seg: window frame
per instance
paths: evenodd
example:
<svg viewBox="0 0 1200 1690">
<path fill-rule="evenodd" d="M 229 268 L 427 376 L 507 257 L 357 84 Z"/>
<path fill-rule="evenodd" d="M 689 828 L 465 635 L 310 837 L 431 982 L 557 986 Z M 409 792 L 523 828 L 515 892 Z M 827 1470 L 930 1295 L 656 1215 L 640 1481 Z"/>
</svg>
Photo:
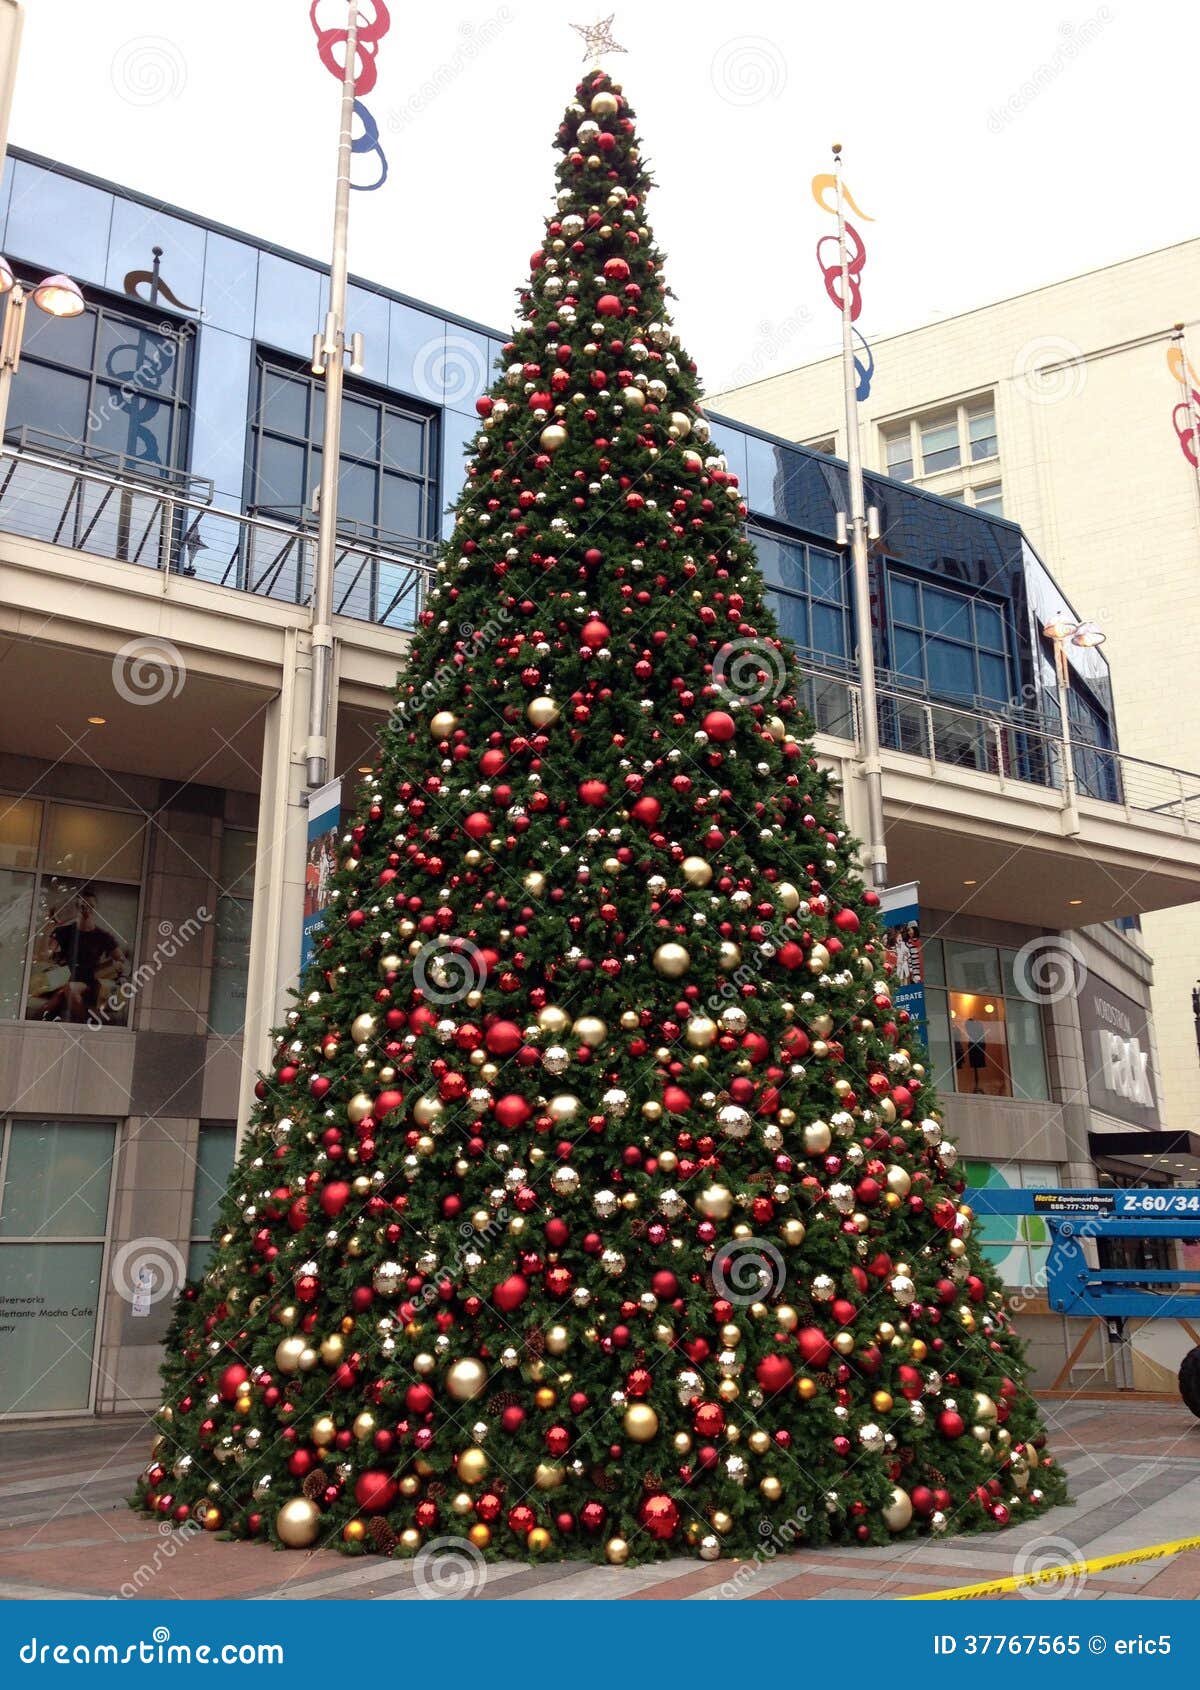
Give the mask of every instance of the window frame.
<svg viewBox="0 0 1200 1690">
<path fill-rule="evenodd" d="M 238 1151 L 236 1122 L 201 1119 L 198 1129 L 196 1151 L 193 1161 L 195 1170 L 192 1185 L 192 1198 L 189 1216 L 189 1228 L 186 1240 L 187 1246 L 186 1277 L 189 1281 L 195 1278 L 200 1278 L 207 1269 L 207 1264 L 194 1276 L 191 1270 L 192 1255 L 197 1246 L 209 1245 L 212 1241 L 212 1225 L 206 1233 L 196 1232 L 196 1199 L 198 1182 L 201 1170 L 200 1153 L 200 1138 L 207 1129 L 232 1133 L 232 1153 L 228 1169 L 225 1175 L 225 1187 L 236 1164 Z"/>
<path fill-rule="evenodd" d="M 386 546 L 388 542 L 431 542 L 439 539 L 440 421 L 438 409 L 368 382 L 346 377 L 344 388 L 345 401 L 376 407 L 380 424 L 374 458 L 348 451 L 344 438 L 339 453 L 339 484 L 345 465 L 367 466 L 374 476 L 373 521 L 343 515 L 339 501 L 338 533 L 360 539 L 370 538 Z M 312 519 L 311 497 L 321 478 L 313 463 L 323 451 L 317 424 L 317 395 L 324 401 L 325 383 L 310 368 L 263 345 L 255 345 L 252 365 L 244 501 L 245 511 L 289 524 Z M 295 508 L 260 498 L 264 439 L 303 451 L 302 488 L 304 503 Z M 302 384 L 305 390 L 304 434 L 294 433 L 267 418 L 267 378 Z M 421 471 L 388 465 L 385 444 L 386 420 L 389 415 L 422 426 Z M 417 488 L 420 511 L 417 534 L 406 534 L 383 525 L 384 489 L 388 478 Z"/>
<path fill-rule="evenodd" d="M 88 1024 L 36 1019 L 25 1015 L 33 963 L 34 934 L 44 876 L 55 873 L 46 869 L 47 811 L 53 805 L 140 818 L 142 838 L 139 879 L 133 880 L 119 875 L 71 876 L 66 878 L 136 889 L 138 897 L 134 936 L 131 943 L 128 978 L 135 979 L 141 960 L 144 919 L 144 901 L 148 879 L 151 838 L 151 818 L 136 810 L 129 810 L 121 806 L 78 802 L 68 798 L 44 796 L 0 790 L 0 807 L 7 800 L 31 799 L 43 806 L 35 868 L 9 871 L 29 877 L 33 884 L 30 918 L 26 931 L 20 993 L 20 1015 L 11 1021 L 0 1015 L 0 1026 L 59 1027 Z M 90 1027 L 93 1032 L 134 1030 L 133 1013 L 139 996 L 136 992 L 129 1001 L 129 1012 L 124 1022 Z"/>
<path fill-rule="evenodd" d="M 910 686 L 930 700 L 960 707 L 966 702 L 995 712 L 1005 705 L 983 689 L 983 658 L 1003 660 L 1006 671 L 1007 701 L 1016 696 L 1013 631 L 1006 615 L 1006 600 L 980 592 L 968 592 L 955 583 L 907 569 L 889 557 L 885 570 L 886 631 L 890 672 L 900 687 Z M 930 677 L 929 649 L 931 641 L 939 641 L 970 653 L 974 690 L 969 694 L 953 693 L 934 685 Z M 925 610 L 925 592 L 944 594 L 960 601 L 968 616 L 971 633 L 969 641 L 944 629 L 932 628 Z M 900 666 L 897 633 L 915 635 L 920 643 L 921 673 L 916 677 Z M 917 597 L 917 623 L 896 612 L 894 588 L 899 582 L 915 590 Z M 979 608 L 997 614 L 1003 636 L 1000 648 L 980 638 Z"/>
<path fill-rule="evenodd" d="M 91 356 L 87 368 L 53 356 L 53 338 L 21 346 L 20 365 L 55 371 L 88 382 L 82 439 L 6 419 L 4 442 L 28 428 L 46 439 L 45 449 L 52 452 L 73 446 L 81 459 L 120 474 L 136 474 L 156 481 L 183 478 L 189 473 L 198 321 L 178 315 L 159 303 L 153 308 L 103 289 L 88 289 L 83 314 L 93 318 Z M 166 460 L 158 464 L 99 444 L 94 437 L 98 430 L 87 426 L 108 407 L 105 395 L 128 388 L 137 396 L 167 407 L 170 415 L 170 441 Z M 176 376 L 170 392 L 101 371 L 100 362 L 104 325 L 117 323 L 176 343 Z M 17 278 L 29 292 L 42 272 L 22 262 L 13 266 Z"/>
<path fill-rule="evenodd" d="M 217 952 L 220 936 L 219 927 L 221 902 L 235 904 L 248 912 L 252 922 L 257 862 L 257 829 L 223 824 L 218 849 L 218 866 L 213 882 L 216 894 L 213 923 L 214 930 L 207 1007 L 205 1013 L 206 1036 L 224 1039 L 244 1037 L 244 1016 L 241 1027 L 228 1032 L 217 1030 L 213 1024 L 213 1011 L 218 981 Z M 227 837 L 234 834 L 242 834 L 254 841 L 253 861 L 250 867 L 250 891 L 242 893 L 230 891 L 221 884 L 221 866 L 220 859 Z"/>
<path fill-rule="evenodd" d="M 1011 959 L 1019 954 L 1017 948 L 954 936 L 940 935 L 924 940 L 926 1026 L 935 1010 L 940 1017 L 941 1044 L 949 1053 L 949 1072 L 934 1075 L 936 1085 L 958 1097 L 979 1097 L 1024 1103 L 1046 1103 L 1051 1101 L 1051 1078 L 1047 1059 L 1046 1024 L 1041 1005 L 1008 988 L 1012 976 Z M 1004 1060 L 1009 1090 L 1001 1092 L 973 1092 L 958 1085 L 960 1069 L 950 1002 L 951 997 L 967 995 L 993 997 L 1003 1008 L 995 1023 L 1004 1029 Z M 1038 1030 L 1043 1097 L 1018 1091 L 1015 1083 L 1008 1006 L 1012 1001 L 1033 1006 Z M 999 984 L 996 988 L 981 988 L 972 995 L 970 988 L 949 984 L 950 960 L 946 946 L 966 946 L 991 953 Z M 932 1043 L 926 1031 L 925 1043 L 932 1051 Z"/>
<path fill-rule="evenodd" d="M 911 485 L 933 484 L 932 491 L 970 503 L 961 492 L 947 493 L 939 484 L 943 477 L 960 473 L 965 490 L 974 489 L 980 471 L 985 482 L 999 482 L 1000 443 L 994 395 L 985 393 L 961 400 L 932 406 L 880 425 L 883 472 L 893 478 Z M 931 468 L 926 464 L 923 437 L 924 431 L 950 423 L 954 425 L 957 441 L 957 461 Z M 976 457 L 971 430 L 973 420 L 991 414 L 992 430 L 984 439 L 992 443 L 993 449 Z M 909 464 L 909 475 L 900 474 L 891 462 L 891 449 L 906 442 L 908 454 L 897 461 Z"/>
<path fill-rule="evenodd" d="M 758 521 L 748 527 L 747 534 L 756 551 L 756 562 L 763 585 L 765 598 L 780 621 L 776 601 L 780 597 L 803 603 L 809 643 L 802 646 L 781 630 L 802 664 L 809 666 L 843 668 L 853 660 L 852 592 L 847 554 L 835 548 L 781 532 Z M 798 587 L 782 585 L 769 580 L 758 558 L 758 547 L 764 541 L 800 554 L 804 586 Z M 812 642 L 814 605 L 840 616 L 843 650 L 840 654 L 817 648 Z M 819 592 L 814 593 L 810 558 L 814 552 L 836 564 L 841 592 L 840 601 Z"/>
<path fill-rule="evenodd" d="M 44 1236 L 0 1238 L 0 1247 L 22 1248 L 35 1244 L 100 1245 L 101 1252 L 97 1288 L 97 1303 L 86 1408 L 22 1409 L 12 1413 L 0 1412 L 0 1425 L 35 1414 L 42 1418 L 65 1418 L 94 1413 L 100 1373 L 100 1354 L 104 1341 L 106 1300 L 108 1292 L 112 1245 L 112 1234 L 120 1164 L 124 1146 L 121 1120 L 113 1117 L 84 1115 L 74 1116 L 31 1115 L 11 1112 L 0 1112 L 0 1211 L 3 1207 L 13 1126 L 43 1123 L 102 1127 L 111 1128 L 113 1133 L 103 1235 L 99 1237 L 76 1235 L 48 1238 Z"/>
</svg>

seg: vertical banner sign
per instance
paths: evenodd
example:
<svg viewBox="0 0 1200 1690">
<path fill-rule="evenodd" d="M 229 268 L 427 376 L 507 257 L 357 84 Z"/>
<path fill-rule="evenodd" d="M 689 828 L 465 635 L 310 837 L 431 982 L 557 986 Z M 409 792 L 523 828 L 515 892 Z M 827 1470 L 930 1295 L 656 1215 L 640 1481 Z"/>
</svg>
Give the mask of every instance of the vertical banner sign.
<svg viewBox="0 0 1200 1690">
<path fill-rule="evenodd" d="M 324 925 L 325 913 L 330 901 L 330 889 L 336 864 L 340 829 L 341 782 L 333 781 L 312 792 L 309 798 L 300 971 L 306 969 L 314 954 L 317 937 Z"/>
<path fill-rule="evenodd" d="M 360 7 L 370 5 L 372 15 L 368 18 L 360 13 L 357 26 L 357 50 L 360 66 L 355 79 L 354 115 L 362 126 L 362 133 L 351 142 L 351 153 L 378 157 L 377 178 L 370 182 L 350 182 L 351 188 L 360 191 L 373 191 L 383 186 L 388 177 L 388 162 L 380 141 L 378 124 L 361 97 L 372 92 L 377 80 L 376 57 L 379 43 L 390 27 L 390 16 L 384 0 L 360 0 Z M 346 28 L 325 28 L 317 17 L 323 3 L 327 10 L 335 0 L 311 0 L 310 22 L 316 36 L 320 61 L 341 85 L 343 81 L 348 34 Z M 342 63 L 338 63 L 337 56 L 339 49 L 343 56 Z"/>
<path fill-rule="evenodd" d="M 885 934 L 885 951 L 887 971 L 893 984 L 893 1003 L 897 1009 L 906 1010 L 914 1023 L 921 1027 L 923 1039 L 926 1017 L 924 985 L 923 946 L 920 928 L 917 882 L 908 882 L 889 888 L 882 893 L 880 908 Z"/>
<path fill-rule="evenodd" d="M 875 367 L 873 353 L 856 324 L 862 309 L 861 279 L 867 256 L 865 242 L 856 227 L 847 218 L 843 224 L 848 245 L 847 277 L 849 296 L 849 312 L 853 333 L 862 348 L 863 358 L 855 357 L 856 386 L 855 398 L 860 403 L 869 396 Z M 815 251 L 827 296 L 840 313 L 846 308 L 842 295 L 842 269 L 839 243 L 836 234 L 826 234 L 819 239 Z M 815 175 L 811 183 L 812 195 L 819 207 L 830 215 L 837 216 L 837 176 L 831 172 Z M 856 203 L 848 187 L 842 183 L 842 198 L 862 221 L 874 221 Z M 830 242 L 835 250 L 831 261 L 826 257 Z M 832 205 L 827 197 L 831 193 L 835 196 Z"/>
</svg>

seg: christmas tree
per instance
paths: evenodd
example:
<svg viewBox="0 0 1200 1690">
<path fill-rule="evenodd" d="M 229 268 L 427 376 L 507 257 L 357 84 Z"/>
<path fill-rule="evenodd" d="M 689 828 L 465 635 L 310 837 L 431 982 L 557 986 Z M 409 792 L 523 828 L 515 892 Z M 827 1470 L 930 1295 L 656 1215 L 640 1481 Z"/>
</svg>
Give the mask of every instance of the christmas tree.
<svg viewBox="0 0 1200 1690">
<path fill-rule="evenodd" d="M 557 198 L 473 445 L 455 520 L 336 879 L 334 912 L 283 1030 L 222 1209 L 208 1272 L 180 1298 L 169 1337 L 160 1438 L 136 1500 L 167 1518 L 282 1543 L 392 1553 L 450 1536 L 497 1556 L 589 1556 L 614 1562 L 691 1550 L 708 1559 L 752 1552 L 772 1530 L 789 1542 L 856 1541 L 1005 1522 L 1061 1497 L 997 1281 L 972 1236 L 964 1189 L 908 1019 L 891 1005 L 875 893 L 864 890 L 827 776 L 819 769 L 744 524 L 747 509 L 704 420 L 696 372 L 672 330 L 661 258 L 646 221 L 648 178 L 623 90 L 597 70 L 584 77 L 558 131 Z"/>
</svg>

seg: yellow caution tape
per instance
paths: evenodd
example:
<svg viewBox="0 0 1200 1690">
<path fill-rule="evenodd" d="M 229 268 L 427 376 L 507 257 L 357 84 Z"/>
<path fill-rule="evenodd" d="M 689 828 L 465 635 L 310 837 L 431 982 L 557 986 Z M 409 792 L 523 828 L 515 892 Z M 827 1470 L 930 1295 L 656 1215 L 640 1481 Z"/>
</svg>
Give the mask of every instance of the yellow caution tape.
<svg viewBox="0 0 1200 1690">
<path fill-rule="evenodd" d="M 1123 1553 L 1079 1561 L 966 1586 L 906 1596 L 902 1600 L 961 1600 L 994 1596 L 1026 1586 L 1062 1582 L 1073 1577 L 1145 1562 L 1200 1548 L 1200 1537 L 1190 1537 Z"/>
</svg>

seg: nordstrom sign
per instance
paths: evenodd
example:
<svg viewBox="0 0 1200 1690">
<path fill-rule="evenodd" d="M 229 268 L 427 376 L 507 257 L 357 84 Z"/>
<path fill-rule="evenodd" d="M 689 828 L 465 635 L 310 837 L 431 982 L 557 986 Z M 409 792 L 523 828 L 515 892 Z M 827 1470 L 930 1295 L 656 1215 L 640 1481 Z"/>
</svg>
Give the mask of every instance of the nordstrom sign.
<svg viewBox="0 0 1200 1690">
<path fill-rule="evenodd" d="M 1078 1000 L 1088 1074 L 1089 1099 L 1093 1107 L 1131 1124 L 1150 1127 L 1160 1124 L 1150 1060 L 1150 1042 L 1146 1011 L 1124 994 L 1093 976 L 1088 979 Z"/>
</svg>

